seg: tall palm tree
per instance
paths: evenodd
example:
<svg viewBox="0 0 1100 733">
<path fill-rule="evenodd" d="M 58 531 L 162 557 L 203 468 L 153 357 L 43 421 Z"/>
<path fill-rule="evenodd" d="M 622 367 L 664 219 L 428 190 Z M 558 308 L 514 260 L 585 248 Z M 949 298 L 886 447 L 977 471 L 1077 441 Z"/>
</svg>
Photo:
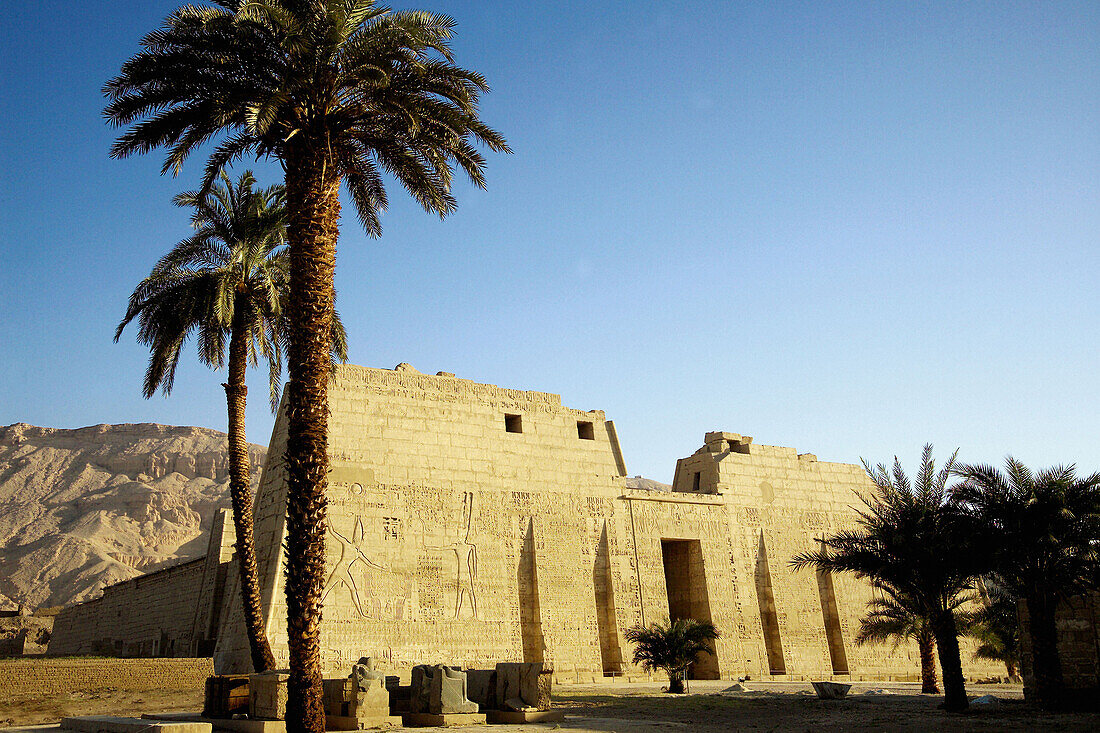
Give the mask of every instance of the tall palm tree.
<svg viewBox="0 0 1100 733">
<path fill-rule="evenodd" d="M 896 458 L 892 471 L 882 464 L 873 467 L 864 460 L 864 466 L 877 490 L 875 495 L 861 497 L 864 507 L 859 510 L 858 526 L 824 539 L 822 549 L 797 555 L 790 563 L 796 568 L 813 567 L 820 571 L 850 572 L 892 589 L 912 600 L 921 614 L 930 620 L 938 651 L 945 693 L 944 709 L 959 711 L 968 708 L 955 613 L 960 597 L 972 588 L 973 580 L 981 570 L 980 555 L 969 547 L 976 540 L 967 516 L 950 499 L 947 484 L 955 459 L 954 453 L 938 473 L 935 468 L 931 445 L 924 446 L 920 471 L 912 484 Z"/>
<path fill-rule="evenodd" d="M 922 693 L 939 693 L 935 654 L 935 637 L 930 620 L 916 601 L 902 592 L 879 582 L 873 582 L 874 587 L 883 594 L 874 598 L 868 603 L 868 612 L 860 621 L 860 627 L 855 639 L 858 645 L 893 642 L 895 650 L 905 640 L 917 641 L 921 667 Z"/>
<path fill-rule="evenodd" d="M 389 173 L 428 211 L 444 216 L 457 206 L 450 188 L 455 165 L 477 186 L 484 186 L 484 160 L 475 143 L 506 153 L 506 141 L 478 118 L 479 95 L 489 89 L 483 76 L 455 65 L 449 42 L 455 22 L 450 17 L 419 11 L 394 12 L 369 0 L 221 0 L 218 6 L 182 6 L 142 40 L 142 48 L 103 89 L 109 100 L 104 114 L 113 124 L 129 126 L 111 149 L 115 158 L 166 146 L 165 171 L 178 171 L 188 155 L 205 143 L 220 139 L 207 163 L 206 185 L 219 169 L 246 154 L 277 157 L 284 165 L 289 226 L 291 298 L 289 305 L 286 588 L 290 661 L 288 724 L 291 730 L 321 733 L 324 727 L 319 638 L 325 558 L 324 548 L 329 364 L 327 341 L 333 310 L 333 277 L 340 210 L 339 190 L 345 184 L 364 228 L 372 235 L 380 234 L 379 212 L 388 204 L 381 173 Z"/>
<path fill-rule="evenodd" d="M 1058 466 L 1035 473 L 1011 456 L 1005 460 L 1005 473 L 986 465 L 962 465 L 955 471 L 963 480 L 955 494 L 988 533 L 994 578 L 1007 592 L 1024 601 L 1028 612 L 1036 695 L 1041 706 L 1059 707 L 1064 691 L 1054 612 L 1060 600 L 1094 586 L 1100 539 L 1100 472 L 1078 479 L 1074 466 Z"/>
<path fill-rule="evenodd" d="M 633 657 L 634 664 L 640 664 L 646 671 L 662 670 L 667 673 L 669 680 L 668 693 L 683 693 L 687 670 L 700 654 L 713 654 L 711 642 L 720 636 L 718 629 L 711 623 L 683 617 L 667 623 L 655 622 L 647 626 L 636 626 L 624 631 L 624 637 L 635 646 Z"/>
<path fill-rule="evenodd" d="M 181 351 L 191 335 L 196 337 L 200 361 L 213 368 L 228 367 L 227 381 L 223 385 L 227 398 L 230 487 L 243 611 L 253 666 L 258 672 L 276 667 L 264 628 L 253 535 L 253 510 L 245 414 L 247 387 L 245 381 L 247 367 L 262 358 L 268 362 L 272 407 L 277 404 L 281 371 L 280 322 L 287 289 L 286 225 L 282 186 L 254 189 L 255 177 L 246 170 L 235 183 L 223 173 L 207 195 L 185 192 L 175 198 L 176 205 L 192 208 L 193 234 L 167 253 L 132 293 L 125 316 L 115 332 L 116 343 L 127 325 L 136 318 L 139 323 L 138 341 L 151 349 L 142 392 L 147 399 L 159 389 L 170 394 Z M 334 349 L 343 356 L 345 338 L 338 324 Z"/>
</svg>

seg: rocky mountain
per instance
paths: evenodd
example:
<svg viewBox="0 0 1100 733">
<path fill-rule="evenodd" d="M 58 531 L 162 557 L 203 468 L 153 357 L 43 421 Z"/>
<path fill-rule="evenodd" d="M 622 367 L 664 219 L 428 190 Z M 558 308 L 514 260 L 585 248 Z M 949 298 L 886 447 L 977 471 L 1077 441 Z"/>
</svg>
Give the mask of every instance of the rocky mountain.
<svg viewBox="0 0 1100 733">
<path fill-rule="evenodd" d="M 226 434 L 211 429 L 150 424 L 101 425 L 72 430 L 43 428 L 20 423 L 0 429 L 0 608 L 58 606 L 91 599 L 105 586 L 205 554 L 207 533 L 216 509 L 229 506 Z M 254 486 L 258 480 L 266 449 L 254 444 L 250 451 Z"/>
<path fill-rule="evenodd" d="M 672 490 L 671 485 L 645 478 L 640 476 L 626 477 L 626 487 L 634 489 L 640 489 L 656 491 L 663 491 L 667 492 Z"/>
</svg>

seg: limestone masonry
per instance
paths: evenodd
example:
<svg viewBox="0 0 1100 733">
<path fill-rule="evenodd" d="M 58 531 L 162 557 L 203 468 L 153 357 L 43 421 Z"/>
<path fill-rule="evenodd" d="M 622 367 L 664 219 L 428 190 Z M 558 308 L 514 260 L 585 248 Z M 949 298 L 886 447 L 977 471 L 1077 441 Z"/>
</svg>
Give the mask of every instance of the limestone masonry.
<svg viewBox="0 0 1100 733">
<path fill-rule="evenodd" d="M 874 490 L 860 466 L 822 462 L 792 449 L 760 445 L 740 433 L 708 432 L 699 451 L 678 461 L 672 492 L 627 488 L 627 471 L 614 426 L 602 412 L 566 408 L 557 395 L 482 385 L 447 374 L 424 375 L 403 364 L 393 371 L 341 365 L 331 386 L 328 573 L 321 641 L 326 671 L 344 676 L 360 657 L 373 657 L 378 669 L 407 677 L 414 665 L 443 663 L 483 669 L 502 661 L 551 663 L 556 681 L 588 681 L 608 675 L 638 674 L 622 632 L 632 626 L 681 616 L 711 621 L 722 631 L 713 655 L 697 662 L 696 678 L 763 676 L 917 679 L 919 667 L 915 647 L 855 646 L 853 639 L 872 589 L 857 578 L 791 571 L 789 558 L 853 522 L 859 493 Z M 232 556 L 231 522 L 222 517 L 212 532 L 209 558 L 148 577 L 108 589 L 103 599 L 64 610 L 56 621 L 50 654 L 85 653 L 96 644 L 162 655 L 212 652 L 219 674 L 251 671 Z M 285 421 L 281 414 L 275 425 L 256 501 L 255 531 L 268 634 L 281 667 L 288 663 L 281 549 L 285 531 Z M 964 664 L 972 676 L 1002 674 L 995 665 L 974 661 L 964 649 Z M 153 619 L 160 604 L 173 605 L 172 618 Z M 145 622 L 126 622 L 122 607 Z"/>
</svg>

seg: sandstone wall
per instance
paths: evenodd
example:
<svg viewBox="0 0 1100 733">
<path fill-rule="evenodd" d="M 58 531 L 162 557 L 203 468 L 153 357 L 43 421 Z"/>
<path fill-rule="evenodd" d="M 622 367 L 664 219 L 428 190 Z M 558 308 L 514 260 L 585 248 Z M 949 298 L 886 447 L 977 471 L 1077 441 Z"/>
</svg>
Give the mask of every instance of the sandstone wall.
<svg viewBox="0 0 1100 733">
<path fill-rule="evenodd" d="M 89 659 L 66 659 L 0 660 L 0 698 L 5 700 L 18 696 L 31 696 L 43 698 L 66 696 L 73 693 L 90 693 L 107 689 L 138 691 L 185 690 L 202 689 L 206 678 L 214 673 L 211 659 L 125 659 L 93 658 Z"/>
<path fill-rule="evenodd" d="M 473 666 L 540 657 L 564 670 L 602 671 L 592 563 L 602 536 L 601 512 L 611 517 L 613 499 L 624 491 L 618 448 L 601 412 L 565 409 L 556 395 L 503 389 L 462 379 L 340 366 L 331 389 L 328 577 L 322 638 L 328 668 L 341 670 L 362 655 L 371 655 L 402 672 L 417 663 L 443 660 Z M 286 661 L 285 609 L 282 600 L 280 557 L 286 489 L 282 463 L 284 421 L 279 418 L 257 500 L 257 543 L 269 610 L 268 630 L 279 663 Z M 220 670 L 242 669 L 248 662 L 240 625 L 220 635 L 216 659 Z"/>
<path fill-rule="evenodd" d="M 49 655 L 107 654 L 125 656 L 188 656 L 191 652 L 192 632 L 196 608 L 199 603 L 205 560 L 201 558 L 106 588 L 101 598 L 64 609 L 56 618 L 49 648 Z"/>
<path fill-rule="evenodd" d="M 1096 708 L 1100 694 L 1100 591 L 1072 597 L 1060 604 L 1056 612 L 1056 624 L 1058 632 L 1058 647 L 1065 686 L 1073 700 Z M 1020 602 L 1021 637 L 1021 673 L 1024 679 L 1025 697 L 1034 693 L 1034 678 L 1032 669 L 1031 640 L 1028 630 L 1029 616 L 1026 603 Z"/>
<path fill-rule="evenodd" d="M 854 520 L 855 491 L 871 489 L 859 466 L 819 462 L 792 449 L 726 441 L 680 462 L 673 493 L 627 489 L 625 464 L 612 425 L 601 412 L 567 409 L 557 395 L 504 389 L 447 376 L 343 366 L 337 370 L 331 390 L 328 563 L 322 641 L 326 671 L 344 671 L 360 656 L 370 655 L 391 673 L 406 674 L 413 664 L 443 662 L 481 668 L 499 661 L 552 662 L 558 681 L 591 680 L 607 674 L 636 673 L 621 633 L 631 626 L 680 615 L 711 619 L 722 631 L 714 659 L 696 665 L 699 677 L 783 674 L 789 678 L 916 679 L 919 666 L 914 648 L 855 647 L 852 641 L 871 589 L 850 577 L 829 578 L 789 569 L 789 558 Z M 281 561 L 285 504 L 285 420 L 278 418 L 258 496 L 256 533 L 269 634 L 280 665 L 287 660 Z M 237 598 L 229 594 L 214 661 L 220 672 L 245 671 L 249 663 Z M 980 665 L 967 665 L 972 677 L 986 674 Z"/>
</svg>

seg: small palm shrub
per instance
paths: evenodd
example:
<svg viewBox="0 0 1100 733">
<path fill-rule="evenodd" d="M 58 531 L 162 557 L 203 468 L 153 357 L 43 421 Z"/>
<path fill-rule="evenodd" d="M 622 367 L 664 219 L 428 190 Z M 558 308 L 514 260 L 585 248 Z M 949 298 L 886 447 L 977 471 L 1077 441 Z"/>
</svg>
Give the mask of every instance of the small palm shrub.
<svg viewBox="0 0 1100 733">
<path fill-rule="evenodd" d="M 711 623 L 687 618 L 672 621 L 668 623 L 655 622 L 647 626 L 638 625 L 625 631 L 624 637 L 635 646 L 633 662 L 640 665 L 647 671 L 663 670 L 669 677 L 668 693 L 683 693 L 685 677 L 690 666 L 700 653 L 713 654 L 710 642 L 720 637 L 720 631 Z"/>
</svg>

